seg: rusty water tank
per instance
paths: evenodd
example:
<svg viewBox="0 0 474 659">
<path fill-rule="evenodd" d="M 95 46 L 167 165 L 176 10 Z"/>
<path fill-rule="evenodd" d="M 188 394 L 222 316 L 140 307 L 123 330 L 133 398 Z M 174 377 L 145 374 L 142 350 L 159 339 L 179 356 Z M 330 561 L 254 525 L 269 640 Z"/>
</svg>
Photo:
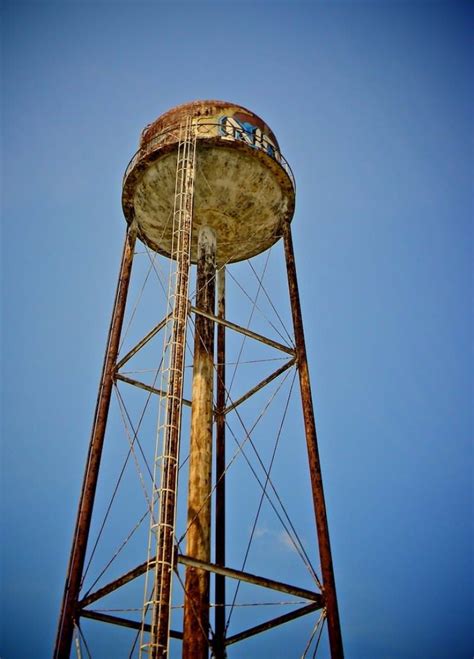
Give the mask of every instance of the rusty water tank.
<svg viewBox="0 0 474 659">
<path fill-rule="evenodd" d="M 270 247 L 280 237 L 282 222 L 292 220 L 295 203 L 295 184 L 291 170 L 281 153 L 277 139 L 268 125 L 253 112 L 239 105 L 221 101 L 210 100 L 190 102 L 171 109 L 146 127 L 142 132 L 139 149 L 128 165 L 124 176 L 122 202 L 125 217 L 130 224 L 135 219 L 138 225 L 140 238 L 153 250 L 168 256 L 171 250 L 171 233 L 180 127 L 187 117 L 192 118 L 196 134 L 196 157 L 191 258 L 195 262 L 198 229 L 206 224 L 215 230 L 217 242 L 217 260 L 221 263 L 234 262 L 250 258 Z"/>
</svg>

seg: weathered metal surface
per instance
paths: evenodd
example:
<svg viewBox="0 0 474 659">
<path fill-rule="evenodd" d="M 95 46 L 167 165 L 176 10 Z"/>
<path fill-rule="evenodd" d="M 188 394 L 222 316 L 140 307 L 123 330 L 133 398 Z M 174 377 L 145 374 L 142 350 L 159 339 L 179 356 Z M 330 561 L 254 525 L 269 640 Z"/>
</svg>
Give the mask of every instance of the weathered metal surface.
<svg viewBox="0 0 474 659">
<path fill-rule="evenodd" d="M 70 559 L 59 621 L 54 653 L 55 659 L 67 659 L 70 654 L 80 588 L 98 478 L 115 370 L 130 278 L 136 237 L 135 225 L 133 225 L 127 230 L 109 333 L 97 401 L 79 506 Z"/>
<path fill-rule="evenodd" d="M 125 216 L 129 222 L 136 220 L 140 228 L 140 237 L 154 250 L 167 255 L 171 252 L 172 234 L 168 219 L 173 210 L 177 147 L 180 122 L 187 116 L 194 117 L 197 140 L 196 156 L 197 160 L 193 220 L 194 235 L 191 255 L 192 261 L 196 262 L 198 229 L 202 226 L 209 226 L 215 231 L 217 239 L 217 262 L 222 263 L 233 262 L 249 258 L 267 249 L 279 238 L 282 222 L 291 220 L 294 210 L 295 190 L 291 170 L 280 153 L 278 143 L 272 131 L 257 115 L 241 106 L 219 101 L 200 101 L 180 106 L 161 116 L 143 132 L 139 150 L 128 167 L 124 178 L 122 202 Z"/>
<path fill-rule="evenodd" d="M 188 499 L 187 553 L 194 558 L 206 561 L 210 561 L 212 448 L 214 357 L 214 322 L 198 314 L 195 321 L 195 331 L 190 444 Z M 183 659 L 207 659 L 209 651 L 209 572 L 195 567 L 188 567 L 185 580 Z M 197 285 L 196 301 L 198 306 L 210 314 L 214 313 L 215 303 L 216 239 L 214 233 L 208 226 L 200 229 L 198 240 Z"/>
<path fill-rule="evenodd" d="M 343 648 L 331 551 L 327 518 L 321 471 L 308 365 L 294 255 L 290 224 L 284 224 L 283 232 L 290 299 L 295 338 L 302 405 L 311 481 L 319 547 L 319 551 L 327 616 L 329 640 L 332 659 L 343 659 Z"/>
<path fill-rule="evenodd" d="M 226 393 L 225 382 L 226 373 L 225 362 L 226 353 L 225 344 L 225 335 L 226 329 L 224 325 L 218 323 L 217 330 L 216 396 L 216 411 L 215 415 L 216 433 L 216 457 L 215 462 L 216 474 L 215 511 L 215 561 L 218 566 L 225 566 L 226 559 L 225 542 L 226 516 L 225 487 L 226 455 L 225 441 L 226 437 L 225 414 Z M 226 592 L 225 575 L 215 574 L 215 604 L 214 654 L 216 659 L 225 659 L 226 610 L 225 608 Z M 225 320 L 225 288 L 226 270 L 224 266 L 217 271 L 217 316 Z"/>
</svg>

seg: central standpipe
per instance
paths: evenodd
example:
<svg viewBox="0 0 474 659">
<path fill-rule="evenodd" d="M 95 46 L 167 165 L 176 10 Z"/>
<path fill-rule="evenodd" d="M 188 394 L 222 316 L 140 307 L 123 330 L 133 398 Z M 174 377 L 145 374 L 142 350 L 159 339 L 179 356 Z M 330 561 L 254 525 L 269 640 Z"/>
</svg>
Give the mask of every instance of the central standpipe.
<svg viewBox="0 0 474 659">
<path fill-rule="evenodd" d="M 226 469 L 225 428 L 226 420 L 224 411 L 226 402 L 225 373 L 225 326 L 219 323 L 217 327 L 216 399 L 216 409 L 215 466 L 216 470 L 215 477 L 216 484 L 215 505 L 215 561 L 217 565 L 225 567 L 226 563 L 225 540 L 225 473 Z M 225 579 L 224 575 L 215 574 L 215 620 L 214 653 L 216 659 L 225 659 L 226 655 L 225 645 L 226 609 L 225 611 L 226 593 Z M 224 265 L 218 269 L 216 278 L 217 290 L 217 316 L 225 320 L 225 279 L 226 269 Z"/>
<path fill-rule="evenodd" d="M 188 490 L 187 555 L 210 563 L 211 493 L 213 405 L 214 359 L 214 322 L 196 313 L 195 330 L 190 449 L 189 483 Z M 207 659 L 209 652 L 209 572 L 189 566 L 186 571 L 183 638 L 183 659 Z M 214 316 L 215 308 L 216 240 L 213 230 L 208 227 L 202 227 L 199 232 L 198 243 L 196 307 Z"/>
</svg>

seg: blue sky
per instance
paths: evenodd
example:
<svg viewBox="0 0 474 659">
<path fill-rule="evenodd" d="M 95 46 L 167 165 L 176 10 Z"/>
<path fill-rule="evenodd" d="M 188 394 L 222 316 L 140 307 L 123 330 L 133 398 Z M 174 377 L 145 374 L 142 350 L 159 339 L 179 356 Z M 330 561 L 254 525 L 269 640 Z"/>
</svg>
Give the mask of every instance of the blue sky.
<svg viewBox="0 0 474 659">
<path fill-rule="evenodd" d="M 242 103 L 263 117 L 275 132 L 297 179 L 297 204 L 293 228 L 346 656 L 357 659 L 462 658 L 473 655 L 472 478 L 472 341 L 473 10 L 471 3 L 443 2 L 226 3 L 3 2 L 2 105 L 2 617 L 2 658 L 50 657 L 53 642 L 124 231 L 120 200 L 122 172 L 136 149 L 140 129 L 171 106 L 199 98 L 218 98 Z M 265 649 L 237 647 L 231 657 L 298 657 L 295 632 L 287 631 Z M 300 525 L 306 534 L 307 518 L 301 513 Z M 303 458 L 293 466 L 299 479 Z"/>
</svg>

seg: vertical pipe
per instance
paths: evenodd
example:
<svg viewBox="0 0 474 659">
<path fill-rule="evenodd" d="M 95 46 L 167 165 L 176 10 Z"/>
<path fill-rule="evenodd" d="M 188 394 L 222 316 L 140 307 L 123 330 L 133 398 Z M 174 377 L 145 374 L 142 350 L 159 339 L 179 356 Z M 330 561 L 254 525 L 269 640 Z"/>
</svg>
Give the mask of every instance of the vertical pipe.
<svg viewBox="0 0 474 659">
<path fill-rule="evenodd" d="M 325 601 L 326 605 L 330 649 L 332 659 L 343 659 L 343 648 L 329 535 L 327 518 L 322 479 L 313 406 L 305 342 L 294 255 L 290 224 L 286 221 L 283 226 L 283 232 L 289 290 L 296 346 L 298 368 L 304 421 L 316 522 Z"/>
<path fill-rule="evenodd" d="M 90 442 L 72 546 L 59 621 L 54 653 L 54 659 L 67 659 L 70 655 L 74 626 L 92 514 L 111 396 L 114 378 L 114 371 L 117 358 L 131 272 L 136 238 L 136 229 L 132 226 L 127 229 L 118 282 L 104 360 Z"/>
<path fill-rule="evenodd" d="M 216 493 L 215 532 L 215 561 L 217 565 L 225 566 L 225 450 L 225 416 L 223 412 L 226 402 L 225 377 L 225 326 L 218 323 L 217 328 L 216 404 Z M 215 574 L 215 631 L 214 654 L 217 659 L 224 659 L 226 655 L 225 648 L 225 624 L 226 620 L 225 601 L 225 576 Z M 217 314 L 219 318 L 225 319 L 225 265 L 217 271 Z"/>
<path fill-rule="evenodd" d="M 214 322 L 196 314 L 195 330 L 189 472 L 187 554 L 193 557 L 210 562 L 211 490 L 214 358 Z M 186 569 L 182 659 L 207 659 L 209 651 L 209 572 L 191 567 Z M 198 240 L 197 283 L 196 306 L 214 315 L 215 299 L 215 272 L 216 244 L 214 232 L 209 227 L 201 227 Z"/>
</svg>

